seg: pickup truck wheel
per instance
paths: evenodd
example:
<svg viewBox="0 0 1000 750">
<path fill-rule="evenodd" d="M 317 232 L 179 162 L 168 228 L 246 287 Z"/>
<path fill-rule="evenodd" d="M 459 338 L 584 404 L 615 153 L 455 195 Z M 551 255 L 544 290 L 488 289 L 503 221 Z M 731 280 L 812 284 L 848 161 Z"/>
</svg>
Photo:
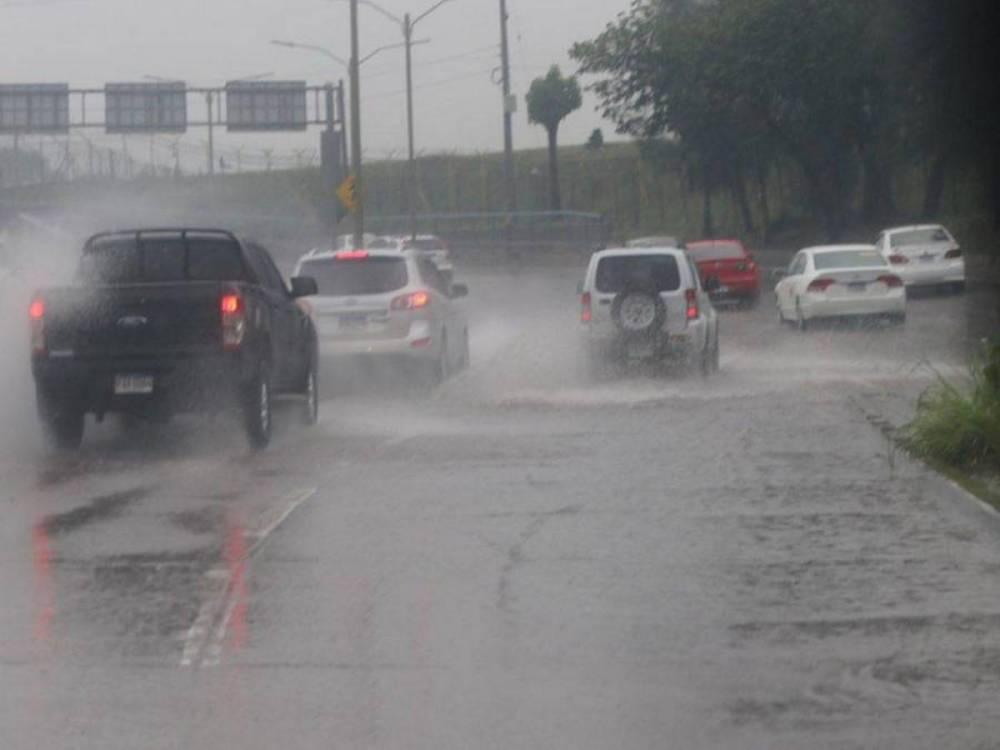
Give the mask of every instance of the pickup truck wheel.
<svg viewBox="0 0 1000 750">
<path fill-rule="evenodd" d="M 318 422 L 319 408 L 319 397 L 317 367 L 314 360 L 310 366 L 306 378 L 306 383 L 303 394 L 304 400 L 302 405 L 301 418 L 302 423 L 306 426 L 313 426 Z"/>
<path fill-rule="evenodd" d="M 37 398 L 37 406 L 40 419 L 42 423 L 43 433 L 47 444 L 54 449 L 62 451 L 71 451 L 76 450 L 80 447 L 84 433 L 85 426 L 84 413 L 82 409 L 69 403 L 58 403 L 40 394 Z"/>
<path fill-rule="evenodd" d="M 257 449 L 264 449 L 270 442 L 272 430 L 272 398 L 270 380 L 266 370 L 262 370 L 247 390 L 244 401 L 244 414 L 247 436 L 252 448 Z"/>
</svg>

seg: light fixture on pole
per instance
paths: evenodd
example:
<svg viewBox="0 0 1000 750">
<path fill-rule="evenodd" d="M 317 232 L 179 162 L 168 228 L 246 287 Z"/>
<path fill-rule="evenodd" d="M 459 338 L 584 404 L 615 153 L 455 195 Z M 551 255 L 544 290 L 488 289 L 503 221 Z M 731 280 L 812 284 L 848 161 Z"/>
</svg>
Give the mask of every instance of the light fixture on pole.
<svg viewBox="0 0 1000 750">
<path fill-rule="evenodd" d="M 416 218 L 416 197 L 417 187 L 415 153 L 412 63 L 412 47 L 416 44 L 425 43 L 425 40 L 413 41 L 413 31 L 416 25 L 439 8 L 452 0 L 440 0 L 415 17 L 408 13 L 400 17 L 371 0 L 350 0 L 352 4 L 359 3 L 369 7 L 400 26 L 404 39 L 403 45 L 406 49 L 406 94 L 408 157 L 408 185 L 407 196 L 409 223 L 409 228 L 412 239 L 416 238 L 417 229 Z"/>
</svg>

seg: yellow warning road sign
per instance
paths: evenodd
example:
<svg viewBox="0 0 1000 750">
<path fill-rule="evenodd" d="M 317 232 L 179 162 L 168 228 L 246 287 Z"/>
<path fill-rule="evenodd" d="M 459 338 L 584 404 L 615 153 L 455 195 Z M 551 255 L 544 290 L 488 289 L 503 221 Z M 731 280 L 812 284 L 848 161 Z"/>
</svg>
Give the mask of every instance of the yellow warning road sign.
<svg viewBox="0 0 1000 750">
<path fill-rule="evenodd" d="M 337 189 L 336 194 L 343 206 L 352 213 L 356 213 L 358 208 L 358 197 L 356 193 L 356 178 L 352 175 L 346 178 Z"/>
</svg>

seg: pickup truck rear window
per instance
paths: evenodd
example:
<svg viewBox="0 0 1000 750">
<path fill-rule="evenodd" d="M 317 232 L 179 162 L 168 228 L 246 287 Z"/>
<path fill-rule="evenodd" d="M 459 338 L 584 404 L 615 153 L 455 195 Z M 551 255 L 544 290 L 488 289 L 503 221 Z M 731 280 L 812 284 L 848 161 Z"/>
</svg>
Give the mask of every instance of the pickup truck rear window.
<svg viewBox="0 0 1000 750">
<path fill-rule="evenodd" d="M 630 288 L 651 289 L 657 292 L 670 292 L 680 289 L 680 272 L 675 258 L 671 255 L 636 255 L 634 256 L 614 256 L 602 258 L 598 264 L 596 275 L 596 288 L 598 292 L 606 294 L 617 294 Z"/>
<path fill-rule="evenodd" d="M 86 251 L 81 261 L 78 276 L 84 281 L 100 284 L 129 283 L 150 283 L 180 281 L 240 281 L 246 278 L 239 246 L 231 241 L 212 237 L 189 237 L 186 241 L 170 236 L 159 237 L 154 235 L 137 242 L 134 237 L 117 237 L 97 242 Z"/>
<path fill-rule="evenodd" d="M 316 280 L 320 296 L 347 296 L 388 293 L 404 288 L 409 282 L 407 267 L 404 258 L 375 257 L 362 260 L 349 260 L 321 259 L 306 261 L 299 270 L 299 275 L 312 277 Z"/>
</svg>

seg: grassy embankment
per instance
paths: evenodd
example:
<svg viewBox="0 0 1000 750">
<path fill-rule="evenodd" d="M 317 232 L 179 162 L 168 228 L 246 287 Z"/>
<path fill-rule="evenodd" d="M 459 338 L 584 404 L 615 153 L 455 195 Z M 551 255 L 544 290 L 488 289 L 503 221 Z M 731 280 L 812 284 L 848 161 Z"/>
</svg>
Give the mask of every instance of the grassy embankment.
<svg viewBox="0 0 1000 750">
<path fill-rule="evenodd" d="M 672 233 L 688 239 L 702 236 L 704 204 L 702 191 L 687 179 L 682 162 L 666 148 L 654 159 L 644 158 L 635 143 L 611 143 L 596 151 L 577 146 L 561 148 L 561 181 L 565 208 L 606 216 L 613 240 L 649 233 Z M 96 185 L 85 182 L 46 185 L 5 192 L 7 197 L 56 203 L 83 202 L 120 195 L 184 211 L 218 211 L 221 215 L 269 220 L 271 226 L 309 222 L 322 225 L 334 198 L 323 188 L 316 168 L 207 177 L 156 178 Z M 810 214 L 802 180 L 794 168 L 787 166 L 772 170 L 764 186 L 755 181 L 748 189 L 755 227 L 748 232 L 729 193 L 716 193 L 711 204 L 716 235 L 748 237 L 755 246 L 791 248 L 823 239 Z M 500 153 L 468 155 L 429 155 L 418 160 L 419 212 L 441 214 L 502 211 L 503 204 L 503 165 Z M 997 241 L 984 212 L 982 191 L 975 181 L 953 176 L 946 186 L 942 216 L 970 252 L 992 250 Z M 376 161 L 366 164 L 367 215 L 374 219 L 405 213 L 406 162 Z M 518 209 L 543 212 L 547 207 L 545 150 L 527 150 L 516 152 Z M 895 191 L 901 220 L 916 217 L 921 203 L 924 175 L 916 167 L 898 178 Z M 858 224 L 849 231 L 847 240 L 871 240 L 878 228 Z"/>
<path fill-rule="evenodd" d="M 911 451 L 1000 509 L 1000 338 L 985 344 L 980 358 L 970 365 L 970 376 L 968 384 L 960 385 L 942 381 L 927 391 L 918 404 L 915 420 L 903 430 L 903 443 Z"/>
</svg>

